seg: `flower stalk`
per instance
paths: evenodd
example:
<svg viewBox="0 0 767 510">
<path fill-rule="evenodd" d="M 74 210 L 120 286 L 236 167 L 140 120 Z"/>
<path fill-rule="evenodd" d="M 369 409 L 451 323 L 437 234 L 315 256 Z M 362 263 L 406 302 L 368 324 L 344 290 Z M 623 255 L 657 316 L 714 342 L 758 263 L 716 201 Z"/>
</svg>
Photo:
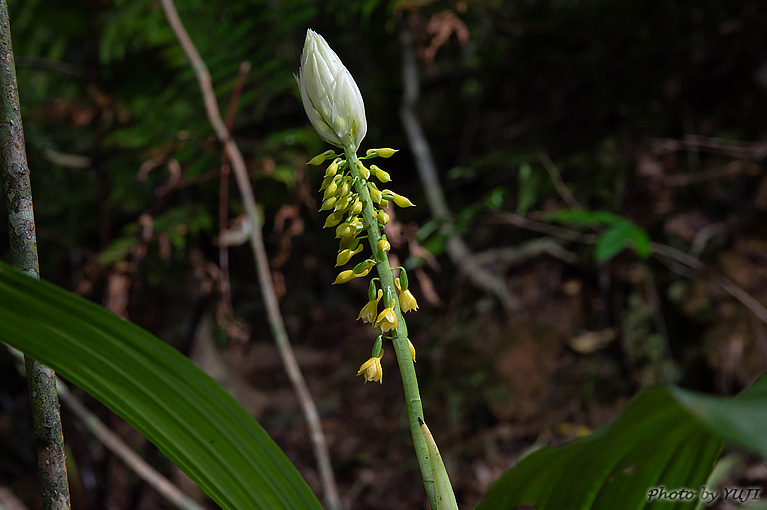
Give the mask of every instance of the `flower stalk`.
<svg viewBox="0 0 767 510">
<path fill-rule="evenodd" d="M 406 271 L 401 267 L 399 278 L 395 277 L 387 255 L 392 248 L 383 231 L 390 218 L 385 209 L 391 203 L 400 207 L 410 207 L 414 204 L 407 198 L 388 189 L 377 187 L 391 181 L 391 175 L 376 165 L 365 166 L 362 161 L 380 157 L 388 158 L 398 151 L 390 148 L 369 149 L 361 159 L 356 153 L 368 129 L 362 97 L 351 75 L 324 39 L 308 29 L 297 80 L 303 104 L 310 122 L 323 140 L 344 150 L 342 155 L 330 149 L 310 159 L 309 165 L 319 166 L 329 161 L 320 189 L 322 196 L 321 211 L 329 211 L 323 228 L 333 228 L 340 244 L 335 267 L 351 263 L 354 256 L 362 250 L 361 242 L 366 238 L 373 256 L 339 272 L 333 284 L 341 284 L 366 276 L 375 266 L 378 276 L 370 280 L 367 303 L 363 306 L 357 318 L 380 330 L 369 359 L 362 364 L 357 372 L 364 380 L 383 383 L 383 341 L 391 341 L 399 366 L 413 442 L 429 503 L 433 509 L 450 508 L 439 503 L 456 500 L 443 466 L 435 472 L 428 443 L 421 428 L 423 409 L 414 365 L 416 357 L 414 345 L 410 342 L 403 313 L 419 309 L 416 299 L 409 289 Z M 381 300 L 384 308 L 378 311 Z"/>
<path fill-rule="evenodd" d="M 413 359 L 408 338 L 407 326 L 402 314 L 398 298 L 393 300 L 397 325 L 392 342 L 397 359 L 403 385 L 408 414 L 408 419 L 415 450 L 427 495 L 432 508 L 437 508 L 432 470 L 429 460 L 429 449 L 422 433 L 418 419 L 423 416 L 423 408 Z M 382 237 L 378 223 L 378 216 L 365 181 L 360 177 L 358 167 L 359 159 L 354 149 L 347 145 L 344 150 L 355 187 L 363 207 L 362 212 L 363 224 L 376 263 L 375 265 L 384 295 L 388 292 L 396 296 L 395 281 L 386 250 L 379 249 L 378 244 Z"/>
</svg>

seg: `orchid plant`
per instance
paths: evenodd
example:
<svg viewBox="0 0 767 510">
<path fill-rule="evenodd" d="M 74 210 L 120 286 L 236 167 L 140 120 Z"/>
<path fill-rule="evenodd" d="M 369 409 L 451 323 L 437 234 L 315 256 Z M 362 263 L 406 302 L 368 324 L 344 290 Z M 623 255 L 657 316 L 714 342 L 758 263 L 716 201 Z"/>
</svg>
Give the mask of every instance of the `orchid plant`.
<svg viewBox="0 0 767 510">
<path fill-rule="evenodd" d="M 364 278 L 375 268 L 377 275 L 369 281 L 368 299 L 356 318 L 370 324 L 379 333 L 373 342 L 371 357 L 361 365 L 357 373 L 366 381 L 383 382 L 382 358 L 384 354 L 384 343 L 391 343 L 399 365 L 413 440 L 428 499 L 433 509 L 458 509 L 445 468 L 433 439 L 422 419 L 423 411 L 415 368 L 415 349 L 409 338 L 403 313 L 418 310 L 418 303 L 411 290 L 405 269 L 398 266 L 399 275 L 396 279 L 387 254 L 391 247 L 383 230 L 390 218 L 385 209 L 392 203 L 400 207 L 410 207 L 414 205 L 409 199 L 387 188 L 378 187 L 391 181 L 391 176 L 376 164 L 366 165 L 367 160 L 392 157 L 398 150 L 387 148 L 371 148 L 361 158 L 357 152 L 367 132 L 367 123 L 362 95 L 351 74 L 322 36 L 309 29 L 306 36 L 297 80 L 304 108 L 312 125 L 321 138 L 342 151 L 329 150 L 312 158 L 307 164 L 319 166 L 329 161 L 320 190 L 323 195 L 321 211 L 329 211 L 324 227 L 334 229 L 340 244 L 335 267 L 349 265 L 354 257 L 364 250 L 363 242 L 366 238 L 371 252 L 367 258 L 340 272 L 333 283 L 342 284 L 357 278 Z M 383 308 L 378 312 L 382 300 Z"/>
</svg>

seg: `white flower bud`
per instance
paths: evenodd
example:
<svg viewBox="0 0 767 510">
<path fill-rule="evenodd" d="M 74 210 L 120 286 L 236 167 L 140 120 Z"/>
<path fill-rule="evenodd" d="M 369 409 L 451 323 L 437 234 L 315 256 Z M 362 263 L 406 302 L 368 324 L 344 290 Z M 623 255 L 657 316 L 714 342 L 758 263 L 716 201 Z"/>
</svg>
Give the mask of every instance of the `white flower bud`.
<svg viewBox="0 0 767 510">
<path fill-rule="evenodd" d="M 332 145 L 342 148 L 349 144 L 356 152 L 367 131 L 367 125 L 363 100 L 357 84 L 338 56 L 330 47 L 322 36 L 309 29 L 307 33 L 301 59 L 299 74 L 296 78 L 305 110 L 311 123 L 321 138 Z"/>
</svg>

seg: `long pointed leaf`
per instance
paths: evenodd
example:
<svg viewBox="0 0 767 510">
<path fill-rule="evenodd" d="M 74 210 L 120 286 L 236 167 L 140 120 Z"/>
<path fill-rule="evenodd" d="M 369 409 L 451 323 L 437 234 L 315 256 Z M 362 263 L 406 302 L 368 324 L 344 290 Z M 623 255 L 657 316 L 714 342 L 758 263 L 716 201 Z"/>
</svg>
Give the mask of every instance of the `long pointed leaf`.
<svg viewBox="0 0 767 510">
<path fill-rule="evenodd" d="M 297 470 L 262 428 L 242 406 L 213 380 L 177 351 L 145 331 L 96 305 L 45 282 L 34 280 L 0 262 L 0 340 L 52 367 L 60 374 L 95 397 L 136 428 L 187 474 L 222 508 L 236 510 L 259 508 L 270 509 L 320 509 L 321 505 Z"/>
</svg>

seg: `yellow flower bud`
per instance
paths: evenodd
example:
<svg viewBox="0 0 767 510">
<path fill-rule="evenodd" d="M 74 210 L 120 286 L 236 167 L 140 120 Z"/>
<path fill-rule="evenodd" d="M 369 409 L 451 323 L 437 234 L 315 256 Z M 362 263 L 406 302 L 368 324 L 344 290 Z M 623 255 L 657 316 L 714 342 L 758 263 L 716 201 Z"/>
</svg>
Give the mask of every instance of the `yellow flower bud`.
<svg viewBox="0 0 767 510">
<path fill-rule="evenodd" d="M 320 191 L 324 190 L 333 183 L 335 179 L 335 175 L 326 175 L 321 184 Z"/>
<path fill-rule="evenodd" d="M 345 249 L 341 250 L 337 255 L 336 266 L 337 267 L 341 266 L 345 264 L 350 260 L 352 256 L 362 251 L 363 247 L 360 243 L 355 250 Z"/>
<path fill-rule="evenodd" d="M 377 149 L 368 149 L 365 154 L 370 155 L 375 153 L 379 156 L 385 158 L 389 158 L 399 150 L 388 148 L 379 148 Z"/>
<path fill-rule="evenodd" d="M 382 183 L 386 183 L 391 181 L 391 177 L 387 172 L 375 165 L 371 165 L 370 169 L 374 174 L 377 179 Z"/>
<path fill-rule="evenodd" d="M 333 284 L 343 284 L 348 282 L 359 276 L 355 275 L 353 271 L 349 270 L 345 270 L 338 274 Z"/>
<path fill-rule="evenodd" d="M 358 197 L 352 204 L 352 205 L 349 210 L 349 214 L 353 215 L 357 215 L 361 213 L 363 209 L 362 203 L 360 201 Z"/>
<path fill-rule="evenodd" d="M 378 222 L 383 225 L 387 225 L 389 221 L 390 217 L 389 216 L 385 211 L 381 210 L 379 210 L 377 214 Z"/>
<path fill-rule="evenodd" d="M 325 172 L 325 177 L 331 177 L 336 175 L 338 168 L 338 163 L 341 161 L 340 158 L 336 158 L 327 168 Z"/>
<path fill-rule="evenodd" d="M 374 203 L 379 204 L 381 203 L 382 197 L 382 193 L 370 183 L 368 183 L 369 193 L 370 191 L 370 196 Z"/>
<path fill-rule="evenodd" d="M 390 251 L 391 247 L 390 243 L 386 239 L 382 239 L 378 241 L 377 246 L 378 250 L 386 252 Z"/>
<path fill-rule="evenodd" d="M 415 363 L 416 360 L 416 354 L 414 346 L 408 337 L 408 342 L 411 355 L 412 358 Z"/>
<path fill-rule="evenodd" d="M 349 202 L 348 198 L 341 196 L 336 202 L 334 206 L 334 211 L 337 212 L 343 212 L 347 210 L 349 206 Z"/>
<path fill-rule="evenodd" d="M 325 189 L 323 196 L 323 199 L 326 199 L 335 195 L 338 188 L 336 182 L 331 182 Z"/>
<path fill-rule="evenodd" d="M 327 156 L 334 153 L 334 151 L 332 150 L 328 150 L 316 156 L 315 156 L 309 160 L 308 165 L 318 166 L 324 162 L 327 158 L 325 157 Z"/>
<path fill-rule="evenodd" d="M 344 238 L 351 237 L 355 236 L 357 231 L 355 226 L 349 223 L 344 222 L 336 227 L 336 238 Z"/>
<path fill-rule="evenodd" d="M 375 264 L 373 260 L 358 264 L 353 270 L 354 274 L 358 277 L 363 277 L 367 275 Z"/>
<path fill-rule="evenodd" d="M 343 219 L 343 213 L 339 212 L 334 212 L 329 214 L 324 224 L 323 228 L 327 228 L 335 226 L 339 224 Z"/>
<path fill-rule="evenodd" d="M 382 194 L 391 196 L 396 205 L 403 208 L 408 207 L 414 206 L 414 204 L 407 198 L 401 195 L 399 195 L 389 190 L 383 190 Z"/>
<path fill-rule="evenodd" d="M 362 163 L 361 161 L 357 161 L 357 165 L 359 174 L 362 179 L 368 179 L 370 176 L 370 170 L 365 167 Z"/>
<path fill-rule="evenodd" d="M 338 189 L 338 193 L 337 193 L 339 197 L 345 197 L 349 195 L 351 189 L 350 185 L 350 181 L 351 179 L 347 177 L 342 184 Z"/>
<path fill-rule="evenodd" d="M 323 201 L 320 211 L 321 211 L 333 209 L 334 206 L 337 200 L 336 197 L 331 197 Z"/>
</svg>

